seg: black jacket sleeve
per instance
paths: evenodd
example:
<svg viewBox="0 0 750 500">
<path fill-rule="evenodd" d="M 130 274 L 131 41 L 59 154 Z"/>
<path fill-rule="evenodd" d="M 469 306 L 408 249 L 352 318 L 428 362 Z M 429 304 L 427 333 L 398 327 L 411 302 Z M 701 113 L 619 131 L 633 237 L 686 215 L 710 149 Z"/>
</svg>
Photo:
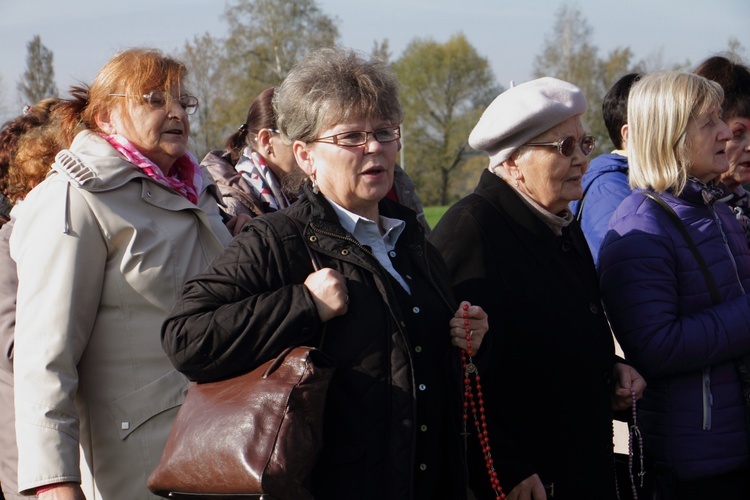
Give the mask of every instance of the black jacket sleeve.
<svg viewBox="0 0 750 500">
<path fill-rule="evenodd" d="M 283 237 L 270 225 L 261 219 L 254 219 L 214 261 L 206 272 L 189 280 L 183 290 L 183 294 L 163 324 L 161 337 L 163 347 L 174 366 L 192 380 L 201 382 L 231 377 L 248 371 L 277 355 L 285 348 L 294 345 L 313 345 L 321 323 L 313 299 L 303 282 L 313 270 L 300 235 L 291 231 Z"/>
</svg>

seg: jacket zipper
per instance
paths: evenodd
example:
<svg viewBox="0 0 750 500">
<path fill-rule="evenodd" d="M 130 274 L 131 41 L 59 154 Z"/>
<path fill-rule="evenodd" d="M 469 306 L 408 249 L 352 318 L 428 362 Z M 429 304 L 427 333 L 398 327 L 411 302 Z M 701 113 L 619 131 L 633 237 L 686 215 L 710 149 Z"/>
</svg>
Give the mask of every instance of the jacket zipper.
<svg viewBox="0 0 750 500">
<path fill-rule="evenodd" d="M 702 394 L 703 416 L 703 430 L 711 430 L 712 422 L 712 414 L 711 409 L 713 402 L 711 391 L 710 367 L 707 367 L 702 370 Z"/>
</svg>

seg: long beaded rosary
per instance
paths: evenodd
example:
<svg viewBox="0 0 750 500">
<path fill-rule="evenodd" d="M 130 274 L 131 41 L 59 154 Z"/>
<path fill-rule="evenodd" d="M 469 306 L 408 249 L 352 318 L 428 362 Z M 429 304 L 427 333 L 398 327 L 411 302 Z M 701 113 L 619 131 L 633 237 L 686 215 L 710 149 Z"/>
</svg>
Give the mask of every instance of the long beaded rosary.
<svg viewBox="0 0 750 500">
<path fill-rule="evenodd" d="M 633 472 L 634 460 L 634 453 L 633 444 L 637 439 L 638 445 L 638 450 L 640 458 L 640 469 L 638 473 L 639 485 L 642 488 L 644 484 L 645 468 L 643 450 L 643 438 L 637 423 L 637 414 L 635 389 L 631 386 L 630 391 L 632 399 L 632 425 L 629 426 L 628 449 L 628 470 L 632 493 L 632 498 L 636 500 L 638 499 L 636 483 Z M 617 489 L 617 497 L 620 498 L 619 487 Z"/>
<path fill-rule="evenodd" d="M 464 434 L 467 435 L 466 428 L 471 414 L 485 462 L 491 485 L 497 500 L 504 500 L 506 496 L 501 487 L 491 454 L 491 448 L 489 442 L 480 376 L 476 367 L 473 362 L 472 340 L 473 332 L 469 327 L 468 312 L 469 305 L 463 305 L 463 314 L 467 345 L 467 350 L 461 350 L 461 358 L 464 377 L 464 409 L 463 420 Z M 472 384 L 472 374 L 476 387 L 476 400 Z"/>
</svg>

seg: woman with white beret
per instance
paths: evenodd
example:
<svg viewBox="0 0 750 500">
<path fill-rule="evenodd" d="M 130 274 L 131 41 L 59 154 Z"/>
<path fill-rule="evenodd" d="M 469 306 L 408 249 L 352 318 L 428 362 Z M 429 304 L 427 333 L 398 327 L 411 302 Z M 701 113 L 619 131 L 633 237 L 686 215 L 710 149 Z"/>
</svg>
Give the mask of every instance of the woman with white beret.
<svg viewBox="0 0 750 500">
<path fill-rule="evenodd" d="M 484 308 L 492 318 L 490 368 L 482 379 L 491 439 L 496 436 L 492 451 L 496 471 L 509 499 L 613 499 L 617 497 L 613 462 L 612 411 L 626 409 L 641 396 L 646 384 L 637 372 L 615 356 L 613 340 L 601 305 L 597 274 L 586 241 L 567 205 L 582 195 L 581 180 L 596 139 L 586 134 L 580 118 L 588 106 L 581 90 L 570 83 L 547 77 L 520 84 L 500 94 L 487 108 L 469 137 L 469 145 L 488 154 L 489 162 L 474 191 L 450 208 L 436 227 L 430 238 L 446 259 L 457 294 Z M 482 486 L 484 464 L 478 464 L 470 471 L 479 486 L 473 490 L 479 499 L 492 497 Z"/>
</svg>

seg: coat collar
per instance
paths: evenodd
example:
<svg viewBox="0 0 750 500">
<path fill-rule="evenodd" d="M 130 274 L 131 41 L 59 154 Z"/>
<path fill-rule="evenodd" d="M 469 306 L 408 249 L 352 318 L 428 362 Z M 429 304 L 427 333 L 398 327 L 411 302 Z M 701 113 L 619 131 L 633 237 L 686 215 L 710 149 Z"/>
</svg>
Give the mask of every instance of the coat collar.
<svg viewBox="0 0 750 500">
<path fill-rule="evenodd" d="M 505 217 L 508 221 L 508 225 L 516 235 L 518 241 L 525 245 L 530 253 L 534 255 L 545 266 L 549 265 L 549 258 L 550 252 L 554 252 L 571 245 L 583 256 L 592 259 L 588 247 L 576 221 L 572 221 L 570 225 L 564 228 L 562 237 L 556 236 L 540 217 L 531 210 L 514 190 L 502 179 L 488 170 L 484 170 L 474 193 L 483 198 L 497 211 L 499 217 Z"/>
</svg>

